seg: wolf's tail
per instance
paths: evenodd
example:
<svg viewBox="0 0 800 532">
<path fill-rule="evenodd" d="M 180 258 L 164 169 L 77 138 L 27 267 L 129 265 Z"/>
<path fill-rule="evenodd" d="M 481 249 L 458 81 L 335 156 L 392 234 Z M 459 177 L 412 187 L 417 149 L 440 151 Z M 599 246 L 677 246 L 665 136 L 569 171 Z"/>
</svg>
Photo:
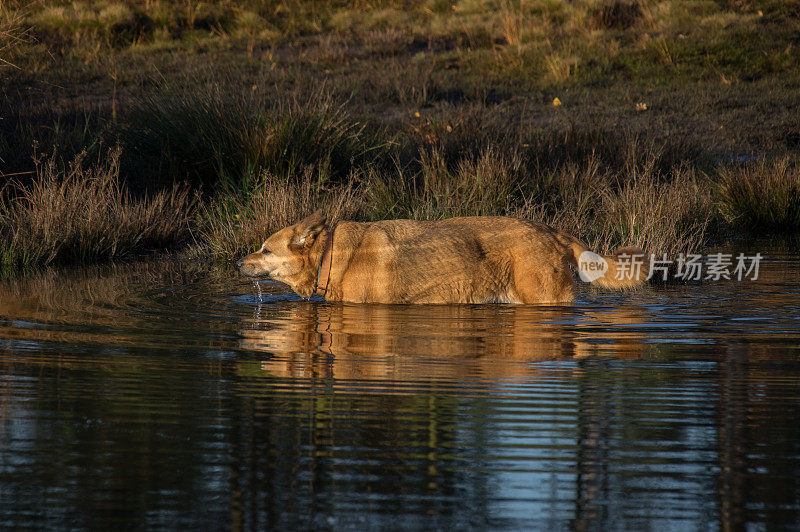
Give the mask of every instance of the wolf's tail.
<svg viewBox="0 0 800 532">
<path fill-rule="evenodd" d="M 611 255 L 602 256 L 592 252 L 579 240 L 570 238 L 566 243 L 568 247 L 567 256 L 568 261 L 576 266 L 582 280 L 603 288 L 619 290 L 633 288 L 643 285 L 647 279 L 649 265 L 642 250 L 635 247 L 620 247 Z"/>
</svg>

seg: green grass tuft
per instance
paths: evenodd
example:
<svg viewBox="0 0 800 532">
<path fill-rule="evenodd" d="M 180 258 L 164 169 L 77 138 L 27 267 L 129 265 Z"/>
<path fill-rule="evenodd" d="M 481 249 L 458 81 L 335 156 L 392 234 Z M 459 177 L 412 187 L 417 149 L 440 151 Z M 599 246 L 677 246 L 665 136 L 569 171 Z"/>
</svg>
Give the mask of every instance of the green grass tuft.
<svg viewBox="0 0 800 532">
<path fill-rule="evenodd" d="M 720 168 L 717 175 L 717 200 L 720 213 L 728 223 L 748 231 L 792 232 L 800 230 L 800 165 L 786 157 L 775 160 L 762 160 L 745 164 Z"/>
<path fill-rule="evenodd" d="M 169 182 L 177 176 L 213 189 L 221 186 L 235 188 L 264 172 L 281 176 L 292 176 L 309 166 L 317 167 L 319 176 L 336 181 L 344 181 L 354 168 L 372 164 L 386 153 L 391 141 L 349 117 L 345 109 L 318 93 L 303 99 L 286 98 L 269 101 L 252 94 L 236 96 L 217 84 L 188 92 L 175 92 L 171 87 L 142 99 L 131 113 L 130 124 L 123 133 L 122 142 L 136 157 L 136 164 L 150 164 L 141 171 L 161 174 L 161 181 Z"/>
</svg>

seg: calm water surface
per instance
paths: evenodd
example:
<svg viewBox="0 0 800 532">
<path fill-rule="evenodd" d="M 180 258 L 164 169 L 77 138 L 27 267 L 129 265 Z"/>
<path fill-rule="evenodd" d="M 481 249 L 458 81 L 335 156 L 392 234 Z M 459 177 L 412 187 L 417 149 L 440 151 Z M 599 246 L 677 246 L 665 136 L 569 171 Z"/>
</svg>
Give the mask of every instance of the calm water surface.
<svg viewBox="0 0 800 532">
<path fill-rule="evenodd" d="M 0 285 L 0 529 L 16 528 L 347 529 L 414 528 L 437 529 L 796 529 L 800 524 L 800 256 L 778 250 L 768 253 L 759 281 L 660 286 L 622 295 L 584 290 L 574 307 L 340 305 L 302 301 L 278 284 L 262 281 L 263 303 L 259 304 L 251 284 L 233 274 L 188 263 L 158 262 L 48 272 Z"/>
</svg>

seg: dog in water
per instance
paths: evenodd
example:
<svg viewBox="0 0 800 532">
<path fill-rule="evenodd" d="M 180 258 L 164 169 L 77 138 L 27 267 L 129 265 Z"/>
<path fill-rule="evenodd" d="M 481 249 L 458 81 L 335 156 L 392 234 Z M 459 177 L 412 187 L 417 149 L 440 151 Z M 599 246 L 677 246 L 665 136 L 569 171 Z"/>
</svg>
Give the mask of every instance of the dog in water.
<svg viewBox="0 0 800 532">
<path fill-rule="evenodd" d="M 269 236 L 258 251 L 238 260 L 237 267 L 243 275 L 251 277 L 268 277 L 286 284 L 302 297 L 322 296 L 329 301 L 368 303 L 493 303 L 550 304 L 570 302 L 574 299 L 575 281 L 571 266 L 577 267 L 587 254 L 599 259 L 601 272 L 588 278 L 593 284 L 612 289 L 624 289 L 641 285 L 646 277 L 645 267 L 634 271 L 626 266 L 625 260 L 643 253 L 635 248 L 621 248 L 611 256 L 594 255 L 576 238 L 542 224 L 506 217 L 463 217 L 436 221 L 392 220 L 359 223 L 342 221 L 330 228 L 322 211 L 318 211 L 308 217 Z"/>
</svg>

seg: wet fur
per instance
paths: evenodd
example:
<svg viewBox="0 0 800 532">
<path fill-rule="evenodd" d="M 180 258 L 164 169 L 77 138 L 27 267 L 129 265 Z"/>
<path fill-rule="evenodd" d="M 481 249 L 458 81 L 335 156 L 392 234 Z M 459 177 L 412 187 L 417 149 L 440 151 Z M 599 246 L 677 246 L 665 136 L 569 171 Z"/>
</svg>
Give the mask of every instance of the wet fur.
<svg viewBox="0 0 800 532">
<path fill-rule="evenodd" d="M 324 251 L 332 234 L 330 278 L 325 296 L 328 301 L 375 303 L 522 303 L 545 304 L 570 302 L 574 299 L 575 283 L 571 267 L 587 247 L 572 236 L 541 224 L 507 217 L 464 217 L 437 221 L 391 220 L 364 223 L 339 222 L 332 233 L 326 230 L 326 217 L 320 210 L 309 217 L 270 236 L 258 251 L 241 259 L 237 264 L 242 275 L 254 277 L 267 276 L 287 284 L 303 298 L 314 294 Z M 645 278 L 617 281 L 615 275 L 619 253 L 640 252 L 633 249 L 625 249 L 605 258 L 611 267 L 606 277 L 595 281 L 598 285 L 614 289 L 627 288 L 641 284 Z"/>
</svg>

